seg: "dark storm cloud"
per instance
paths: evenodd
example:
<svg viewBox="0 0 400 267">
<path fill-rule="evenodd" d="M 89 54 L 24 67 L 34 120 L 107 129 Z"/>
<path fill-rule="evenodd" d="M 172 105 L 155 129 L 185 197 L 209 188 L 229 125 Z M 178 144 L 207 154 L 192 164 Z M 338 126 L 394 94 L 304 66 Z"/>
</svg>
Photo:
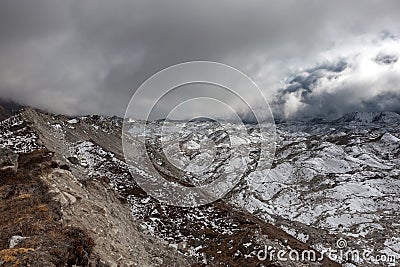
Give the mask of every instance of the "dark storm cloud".
<svg viewBox="0 0 400 267">
<path fill-rule="evenodd" d="M 386 64 L 388 65 L 396 63 L 399 57 L 398 55 L 382 54 L 378 54 L 375 59 L 375 63 L 376 62 L 379 64 Z"/>
<path fill-rule="evenodd" d="M 364 36 L 370 40 L 382 33 L 381 39 L 393 40 L 399 31 L 398 11 L 400 7 L 400 1 L 310 1 L 210 1 L 181 1 L 123 0 L 109 1 L 101 0 L 71 1 L 43 0 L 30 1 L 10 0 L 0 2 L 0 96 L 55 112 L 70 114 L 93 113 L 122 115 L 134 90 L 146 79 L 163 68 L 178 63 L 193 60 L 210 60 L 229 64 L 245 72 L 261 86 L 267 96 L 273 97 L 281 86 L 280 81 L 305 66 L 312 65 L 325 59 L 324 51 L 337 51 L 330 54 L 328 60 L 335 61 L 341 58 L 341 52 L 347 53 L 354 42 L 353 37 Z M 394 61 L 393 57 L 384 57 L 380 62 Z M 331 93 L 337 98 L 343 93 L 339 88 L 340 94 Z M 301 115 L 302 109 L 292 109 Z M 362 42 L 354 44 L 362 46 Z"/>
<path fill-rule="evenodd" d="M 322 78 L 333 79 L 337 77 L 339 73 L 346 69 L 347 63 L 343 60 L 337 62 L 331 63 L 326 63 L 316 67 L 307 70 L 299 74 L 289 81 L 288 85 L 282 93 L 284 94 L 288 93 L 292 93 L 303 89 L 303 96 L 307 97 L 308 94 L 312 92 L 312 87 Z"/>
</svg>

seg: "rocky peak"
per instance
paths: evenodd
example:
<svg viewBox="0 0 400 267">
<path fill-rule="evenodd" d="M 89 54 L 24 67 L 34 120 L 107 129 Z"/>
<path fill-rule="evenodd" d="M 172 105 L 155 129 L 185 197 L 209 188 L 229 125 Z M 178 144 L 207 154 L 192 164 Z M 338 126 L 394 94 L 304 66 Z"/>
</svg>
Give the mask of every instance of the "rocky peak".
<svg viewBox="0 0 400 267">
<path fill-rule="evenodd" d="M 391 124 L 396 123 L 400 123 L 400 116 L 398 113 L 394 112 L 354 112 L 346 114 L 333 122 L 339 123 L 343 123 L 366 124 L 371 124 L 371 123 L 375 124 L 386 123 Z"/>
</svg>

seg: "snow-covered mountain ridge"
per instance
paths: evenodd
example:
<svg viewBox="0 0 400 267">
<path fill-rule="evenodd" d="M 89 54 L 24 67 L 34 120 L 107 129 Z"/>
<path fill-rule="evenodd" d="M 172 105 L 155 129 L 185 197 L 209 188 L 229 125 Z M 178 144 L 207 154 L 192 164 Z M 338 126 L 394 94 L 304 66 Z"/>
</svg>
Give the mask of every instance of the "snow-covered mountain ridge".
<svg viewBox="0 0 400 267">
<path fill-rule="evenodd" d="M 139 176 L 145 171 L 139 163 L 131 167 L 125 164 L 121 146 L 121 133 L 122 119 L 91 116 L 72 118 L 41 113 L 27 108 L 22 112 L 0 123 L 0 146 L 9 148 L 17 152 L 28 152 L 44 147 L 56 152 L 59 161 L 69 165 L 72 171 L 91 179 L 108 178 L 111 184 L 129 203 L 134 219 L 139 221 L 143 232 L 156 236 L 177 247 L 183 254 L 195 258 L 200 264 L 222 263 L 228 266 L 239 264 L 254 266 L 259 263 L 256 256 L 263 244 L 282 249 L 295 248 L 306 248 L 303 242 L 320 251 L 330 247 L 334 248 L 339 237 L 347 240 L 349 247 L 356 249 L 373 249 L 375 253 L 387 253 L 399 259 L 399 204 L 400 180 L 399 155 L 400 151 L 399 118 L 398 113 L 381 113 L 371 114 L 361 113 L 349 114 L 335 121 L 288 122 L 277 124 L 277 141 L 276 154 L 271 169 L 259 167 L 245 174 L 240 184 L 224 199 L 228 204 L 221 201 L 199 208 L 179 208 L 161 204 L 150 197 L 136 184 L 128 168 L 133 168 Z M 195 161 L 198 156 L 196 138 L 189 137 L 181 144 Z M 347 266 L 376 266 L 373 262 L 336 259 Z M 226 159 L 221 149 L 214 172 L 209 172 L 208 182 L 220 169 Z M 155 153 L 159 150 L 158 124 L 154 122 L 152 144 Z M 247 145 L 252 142 L 252 136 L 243 136 L 230 144 L 238 146 Z M 159 170 L 174 175 L 174 169 L 166 162 Z M 195 128 L 211 127 L 206 120 L 190 126 Z M 212 135 L 224 146 L 228 144 L 224 135 Z M 171 129 L 180 128 L 184 122 L 168 122 Z M 301 266 L 295 262 L 286 262 L 284 266 Z M 328 261 L 321 266 L 335 266 Z M 290 235 L 294 236 L 302 242 L 295 241 Z M 279 265 L 279 261 L 269 263 Z"/>
</svg>

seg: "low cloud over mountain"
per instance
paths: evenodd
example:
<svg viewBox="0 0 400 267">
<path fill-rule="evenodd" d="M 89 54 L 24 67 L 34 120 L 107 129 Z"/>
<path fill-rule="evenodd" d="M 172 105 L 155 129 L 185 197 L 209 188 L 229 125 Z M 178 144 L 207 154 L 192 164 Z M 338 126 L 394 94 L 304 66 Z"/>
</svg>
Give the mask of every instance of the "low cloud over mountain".
<svg viewBox="0 0 400 267">
<path fill-rule="evenodd" d="M 309 117 L 318 116 L 334 118 L 353 111 L 400 111 L 400 65 L 397 60 L 400 55 L 400 43 L 398 37 L 382 38 L 366 40 L 364 44 L 347 50 L 343 49 L 341 55 L 336 51 L 327 51 L 327 60 L 311 68 L 301 69 L 292 77 L 286 80 L 283 87 L 279 92 L 275 104 L 276 109 L 286 117 Z"/>
</svg>

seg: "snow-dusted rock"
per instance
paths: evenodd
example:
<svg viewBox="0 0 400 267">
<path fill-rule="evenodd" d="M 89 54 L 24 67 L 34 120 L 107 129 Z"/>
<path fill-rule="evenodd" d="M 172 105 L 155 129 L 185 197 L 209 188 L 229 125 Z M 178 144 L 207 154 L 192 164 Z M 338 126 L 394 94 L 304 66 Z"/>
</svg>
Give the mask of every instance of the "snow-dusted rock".
<svg viewBox="0 0 400 267">
<path fill-rule="evenodd" d="M 29 238 L 30 237 L 16 236 L 12 236 L 9 241 L 9 248 L 11 249 L 15 247 L 24 240 Z"/>
</svg>

